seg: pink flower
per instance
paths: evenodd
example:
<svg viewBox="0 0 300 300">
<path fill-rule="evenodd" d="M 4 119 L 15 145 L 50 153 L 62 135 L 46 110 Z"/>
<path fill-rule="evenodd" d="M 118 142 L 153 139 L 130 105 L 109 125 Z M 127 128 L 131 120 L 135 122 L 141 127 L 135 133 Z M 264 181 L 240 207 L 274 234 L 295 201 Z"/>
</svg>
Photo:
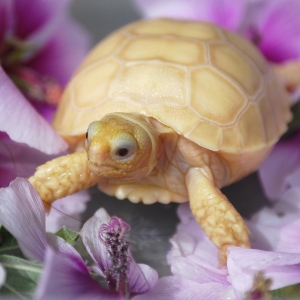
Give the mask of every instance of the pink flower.
<svg viewBox="0 0 300 300">
<path fill-rule="evenodd" d="M 0 142 L 0 187 L 7 187 L 11 181 L 12 181 L 17 177 L 22 177 L 27 178 L 33 174 L 37 166 L 54 157 L 47 155 L 24 144 L 17 143 L 8 138 L 3 138 Z M 77 231 L 81 228 L 80 215 L 86 208 L 86 203 L 90 198 L 87 191 L 81 191 L 80 193 L 60 199 L 53 204 L 49 214 L 46 217 L 46 221 L 47 231 L 56 232 L 64 225 L 68 226 L 72 230 Z"/>
<path fill-rule="evenodd" d="M 50 83 L 46 86 L 53 91 L 47 90 L 44 95 L 54 95 L 56 87 L 63 87 L 67 82 L 75 68 L 87 51 L 88 39 L 86 33 L 68 17 L 67 10 L 70 0 L 55 1 L 47 0 L 3 0 L 0 4 L 0 107 L 1 114 L 0 123 L 0 157 L 6 164 L 1 163 L 0 184 L 9 182 L 5 175 L 11 179 L 12 175 L 16 170 L 10 167 L 7 162 L 15 163 L 16 159 L 3 144 L 9 142 L 9 138 L 18 143 L 24 143 L 47 154 L 56 154 L 67 149 L 67 145 L 55 132 L 43 117 L 50 121 L 56 107 L 48 103 L 48 99 L 38 99 L 32 96 L 28 91 L 31 87 L 37 89 L 43 84 L 37 83 L 33 78 L 48 78 Z M 21 150 L 19 152 L 24 150 L 24 146 L 20 144 Z M 19 146 L 15 143 L 13 149 Z M 44 161 L 49 158 L 44 157 Z M 37 154 L 33 152 L 32 156 Z"/>
<path fill-rule="evenodd" d="M 206 236 L 201 228 L 196 222 L 187 204 L 180 205 L 178 212 L 181 222 L 178 226 L 177 232 L 171 240 L 173 248 L 168 254 L 168 258 L 173 276 L 161 278 L 156 286 L 149 294 L 136 297 L 135 300 L 144 299 L 215 299 L 244 299 L 247 292 L 251 290 L 255 276 L 262 270 L 265 279 L 271 279 L 270 289 L 277 289 L 300 282 L 300 257 L 299 238 L 294 237 L 299 230 L 300 223 L 295 221 L 300 215 L 300 189 L 294 197 L 287 196 L 287 202 L 273 209 L 264 209 L 257 214 L 248 222 L 251 232 L 251 241 L 254 249 L 249 249 L 234 247 L 229 247 L 227 267 L 219 268 L 218 250 Z M 279 217 L 277 212 L 284 213 L 284 217 Z"/>
<path fill-rule="evenodd" d="M 136 263 L 133 258 L 129 249 L 125 247 L 126 241 L 123 237 L 124 229 L 129 229 L 129 225 L 117 218 L 110 218 L 103 208 L 98 210 L 92 218 L 85 223 L 81 233 L 83 243 L 96 265 L 95 269 L 99 275 L 110 281 L 109 290 L 103 289 L 90 275 L 90 271 L 78 252 L 69 244 L 62 239 L 53 234 L 46 232 L 45 223 L 45 214 L 42 202 L 32 185 L 25 179 L 18 178 L 11 183 L 9 187 L 0 189 L 0 223 L 17 239 L 19 246 L 26 257 L 43 262 L 45 264 L 42 277 L 36 293 L 36 299 L 52 299 L 56 297 L 66 299 L 92 299 L 96 296 L 102 299 L 121 299 L 119 295 L 121 288 L 128 285 L 128 292 L 132 295 L 145 293 L 151 290 L 157 281 L 157 272 L 148 266 Z M 115 251 L 121 251 L 120 261 L 115 261 Z M 120 281 L 120 274 L 125 277 Z M 0 268 L 0 284 L 2 274 Z M 109 233 L 116 233 L 110 237 Z M 126 264 L 123 257 L 127 258 Z M 115 284 L 111 286 L 114 280 Z"/>
<path fill-rule="evenodd" d="M 71 0 L 54 1 L 48 0 L 2 0 L 0 6 L 0 59 L 1 63 L 0 70 L 0 109 L 1 113 L 0 124 L 0 131 L 5 132 L 13 140 L 20 143 L 24 143 L 47 154 L 55 154 L 65 150 L 68 146 L 54 131 L 45 119 L 50 121 L 55 110 L 53 103 L 58 101 L 62 89 L 69 79 L 75 68 L 87 51 L 88 39 L 86 33 L 74 22 L 67 16 L 67 9 Z"/>
<path fill-rule="evenodd" d="M 27 177 L 33 174 L 37 166 L 51 159 L 53 154 L 57 154 L 67 150 L 67 144 L 53 129 L 49 123 L 55 111 L 61 92 L 78 64 L 84 56 L 88 49 L 88 34 L 68 16 L 68 7 L 71 0 L 52 1 L 48 0 L 3 0 L 0 4 L 0 108 L 1 115 L 0 120 L 0 187 L 8 186 L 11 181 L 17 177 Z M 83 204 L 87 198 L 86 194 L 75 198 L 77 204 L 77 212 L 72 211 L 76 217 L 84 209 Z M 53 225 L 53 211 L 48 218 Z M 57 203 L 58 210 L 61 210 L 61 204 Z M 64 213 L 69 214 L 70 210 L 66 209 Z"/>
<path fill-rule="evenodd" d="M 278 200 L 284 193 L 288 188 L 293 187 L 299 187 L 300 171 L 300 133 L 297 133 L 292 137 L 286 140 L 281 141 L 277 143 L 273 150 L 267 159 L 264 161 L 259 170 L 259 173 L 262 184 L 267 197 L 272 200 Z"/>
<path fill-rule="evenodd" d="M 151 18 L 165 17 L 192 20 L 201 20 L 213 22 L 231 30 L 237 30 L 242 22 L 246 12 L 246 8 L 247 0 L 234 1 L 226 0 L 162 0 L 133 0 L 133 1 L 144 17 Z"/>
</svg>

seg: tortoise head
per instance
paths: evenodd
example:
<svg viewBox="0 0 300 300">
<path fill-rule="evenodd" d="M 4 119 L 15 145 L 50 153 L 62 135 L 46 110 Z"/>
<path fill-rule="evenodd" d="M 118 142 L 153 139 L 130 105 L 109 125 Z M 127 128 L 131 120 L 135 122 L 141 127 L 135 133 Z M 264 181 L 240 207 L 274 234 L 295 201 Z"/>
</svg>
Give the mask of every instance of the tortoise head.
<svg viewBox="0 0 300 300">
<path fill-rule="evenodd" d="M 91 123 L 88 128 L 86 136 L 86 149 L 88 156 L 89 166 L 93 173 L 99 177 L 131 179 L 138 179 L 147 176 L 157 163 L 158 147 L 158 135 L 153 126 L 149 123 L 145 117 L 141 115 L 121 113 L 107 114 L 103 119 Z"/>
</svg>

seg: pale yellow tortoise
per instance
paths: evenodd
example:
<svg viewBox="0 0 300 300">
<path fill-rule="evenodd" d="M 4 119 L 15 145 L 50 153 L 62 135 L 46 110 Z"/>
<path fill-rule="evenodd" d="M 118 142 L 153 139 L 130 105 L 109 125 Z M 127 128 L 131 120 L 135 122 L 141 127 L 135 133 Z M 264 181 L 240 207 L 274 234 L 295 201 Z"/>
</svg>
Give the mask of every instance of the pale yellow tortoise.
<svg viewBox="0 0 300 300">
<path fill-rule="evenodd" d="M 219 250 L 221 262 L 225 263 L 227 246 L 250 247 L 248 236 L 249 232 L 242 218 L 219 189 L 255 171 L 287 127 L 287 123 L 291 118 L 288 95 L 283 84 L 288 85 L 300 83 L 283 67 L 277 70 L 285 75 L 279 80 L 273 69 L 251 43 L 239 36 L 210 23 L 169 20 L 148 20 L 130 24 L 115 32 L 95 47 L 78 69 L 65 91 L 54 120 L 53 126 L 68 142 L 73 153 L 53 160 L 39 167 L 34 175 L 29 179 L 44 201 L 51 204 L 54 200 L 98 184 L 101 190 L 120 199 L 127 198 L 134 203 L 142 201 L 146 204 L 190 201 L 190 207 L 196 219 Z"/>
</svg>

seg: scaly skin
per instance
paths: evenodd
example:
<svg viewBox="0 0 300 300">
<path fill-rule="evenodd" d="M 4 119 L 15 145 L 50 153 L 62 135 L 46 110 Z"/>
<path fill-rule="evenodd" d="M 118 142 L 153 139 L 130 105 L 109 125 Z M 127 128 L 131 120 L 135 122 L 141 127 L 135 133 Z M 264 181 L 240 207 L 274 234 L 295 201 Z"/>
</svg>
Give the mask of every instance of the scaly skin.
<svg viewBox="0 0 300 300">
<path fill-rule="evenodd" d="M 190 203 L 191 210 L 197 221 L 210 239 L 219 249 L 219 256 L 220 264 L 222 265 L 226 264 L 227 258 L 227 247 L 232 246 L 250 248 L 249 235 L 249 231 L 243 219 L 228 200 L 215 185 L 209 168 L 191 168 L 187 174 L 186 181 L 189 193 Z"/>
<path fill-rule="evenodd" d="M 46 210 L 49 210 L 50 204 L 55 200 L 93 186 L 98 182 L 99 178 L 92 173 L 88 166 L 87 154 L 85 150 L 84 152 L 78 152 L 54 159 L 39 167 L 37 169 L 33 176 L 28 179 L 35 188 L 44 202 Z"/>
</svg>

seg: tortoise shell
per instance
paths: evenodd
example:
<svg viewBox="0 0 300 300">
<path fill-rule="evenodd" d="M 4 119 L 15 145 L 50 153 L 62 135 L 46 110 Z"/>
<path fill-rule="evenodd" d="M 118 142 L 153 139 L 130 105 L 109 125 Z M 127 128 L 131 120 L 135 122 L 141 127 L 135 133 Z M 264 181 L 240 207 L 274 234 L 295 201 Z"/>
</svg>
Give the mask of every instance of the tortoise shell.
<svg viewBox="0 0 300 300">
<path fill-rule="evenodd" d="M 80 66 L 65 91 L 53 123 L 55 129 L 71 143 L 76 144 L 82 141 L 89 124 L 93 121 L 100 119 L 110 112 L 128 112 L 139 113 L 156 119 L 197 144 L 213 151 L 218 151 L 224 155 L 229 154 L 259 153 L 261 157 L 275 143 L 286 129 L 290 118 L 289 97 L 267 62 L 254 45 L 240 36 L 207 22 L 197 22 L 160 19 L 140 21 L 130 24 L 116 31 L 95 47 Z"/>
</svg>

